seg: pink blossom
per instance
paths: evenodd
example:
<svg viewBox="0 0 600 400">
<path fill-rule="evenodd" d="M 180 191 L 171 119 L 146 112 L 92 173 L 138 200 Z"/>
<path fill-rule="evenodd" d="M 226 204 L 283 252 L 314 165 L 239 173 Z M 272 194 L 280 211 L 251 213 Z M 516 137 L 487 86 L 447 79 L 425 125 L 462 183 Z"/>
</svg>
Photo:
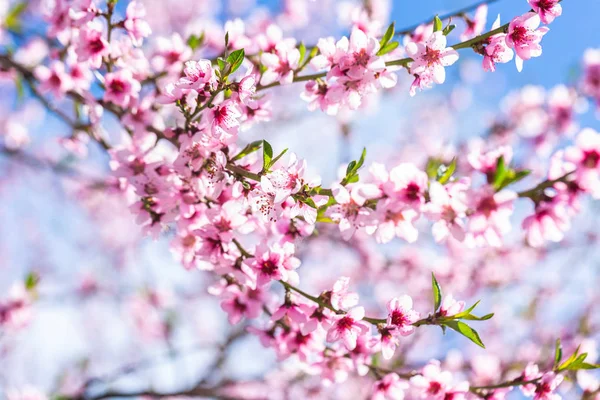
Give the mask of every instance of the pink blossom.
<svg viewBox="0 0 600 400">
<path fill-rule="evenodd" d="M 387 320 L 387 324 L 396 327 L 401 335 L 406 336 L 414 332 L 415 328 L 412 324 L 420 319 L 420 314 L 412 309 L 413 305 L 413 302 L 411 297 L 407 295 L 403 295 L 398 298 L 392 298 L 387 304 L 388 315 Z"/>
<path fill-rule="evenodd" d="M 330 213 L 331 219 L 337 222 L 341 233 L 344 240 L 349 240 L 357 229 L 365 226 L 367 219 L 371 212 L 363 206 L 367 200 L 376 198 L 380 196 L 381 192 L 375 185 L 358 183 L 353 185 L 350 192 L 343 186 L 335 183 L 332 187 L 333 196 L 338 203 L 330 208 Z"/>
<path fill-rule="evenodd" d="M 448 371 L 442 371 L 438 360 L 432 360 L 422 369 L 421 374 L 415 376 L 410 379 L 411 384 L 420 390 L 420 398 L 434 400 L 444 400 L 446 392 L 450 387 L 452 379 L 452 374 Z"/>
<path fill-rule="evenodd" d="M 221 308 L 228 314 L 228 319 L 231 324 L 237 324 L 244 317 L 252 319 L 258 317 L 262 312 L 262 302 L 260 296 L 256 296 L 258 292 L 254 292 L 250 290 L 244 292 L 235 285 L 229 285 L 223 295 L 224 299 L 221 304 Z"/>
<path fill-rule="evenodd" d="M 141 84 L 133 76 L 132 72 L 128 69 L 123 69 L 116 72 L 108 73 L 105 77 L 105 86 L 104 101 L 111 102 L 119 106 L 126 107 L 129 105 L 132 100 L 137 98 L 141 89 Z"/>
<path fill-rule="evenodd" d="M 546 372 L 542 377 L 541 381 L 537 384 L 533 398 L 535 400 L 559 400 L 563 397 L 554 392 L 563 380 L 563 376 L 559 374 L 555 374 L 554 372 Z"/>
<path fill-rule="evenodd" d="M 174 33 L 170 38 L 162 37 L 156 38 L 156 47 L 151 62 L 152 65 L 155 70 L 160 71 L 166 70 L 169 71 L 180 71 L 183 63 L 191 58 L 192 53 L 189 47 L 184 42 L 182 38 L 178 33 Z"/>
<path fill-rule="evenodd" d="M 19 389 L 6 389 L 6 400 L 47 400 L 48 398 L 45 393 L 36 388 L 32 386 L 25 386 Z"/>
<path fill-rule="evenodd" d="M 487 17 L 488 9 L 487 4 L 479 5 L 475 11 L 473 19 L 465 17 L 467 26 L 461 35 L 460 38 L 461 41 L 465 41 L 477 36 L 481 34 L 485 27 Z"/>
<path fill-rule="evenodd" d="M 285 317 L 289 318 L 293 322 L 299 324 L 304 324 L 308 321 L 311 309 L 308 305 L 302 303 L 296 302 L 291 298 L 286 298 L 285 302 L 272 314 L 271 319 L 272 321 L 276 321 L 281 319 Z"/>
<path fill-rule="evenodd" d="M 470 207 L 473 211 L 468 220 L 468 238 L 471 243 L 476 245 L 489 244 L 490 246 L 499 247 L 502 243 L 502 236 L 511 230 L 511 226 L 510 221 L 510 217 L 513 211 L 513 203 L 517 196 L 515 192 L 505 189 L 495 193 L 493 188 L 486 186 L 469 195 Z"/>
<path fill-rule="evenodd" d="M 581 83 L 581 89 L 584 94 L 591 97 L 595 100 L 598 107 L 600 107 L 600 49 L 587 49 L 584 54 L 584 66 L 583 77 Z"/>
<path fill-rule="evenodd" d="M 542 374 L 540 373 L 539 368 L 534 362 L 529 362 L 525 368 L 521 376 L 521 379 L 526 382 L 534 380 L 541 378 Z M 537 387 L 536 383 L 530 383 L 521 386 L 521 390 L 524 395 L 528 397 L 532 397 L 535 393 Z"/>
<path fill-rule="evenodd" d="M 399 339 L 400 333 L 397 327 L 390 325 L 379 327 L 380 338 L 379 338 L 382 355 L 384 359 L 388 360 L 392 358 L 399 344 Z"/>
<path fill-rule="evenodd" d="M 448 317 L 453 316 L 460 313 L 464 310 L 465 305 L 465 301 L 456 301 L 452 295 L 453 294 L 447 294 L 443 299 L 439 310 L 439 314 L 444 317 Z"/>
<path fill-rule="evenodd" d="M 398 375 L 394 373 L 389 373 L 380 380 L 375 382 L 373 385 L 371 400 L 404 400 L 404 391 L 410 387 L 407 382 L 402 381 Z"/>
<path fill-rule="evenodd" d="M 600 198 L 600 133 L 597 132 L 590 128 L 586 128 L 577 135 L 575 142 L 575 146 L 568 147 L 565 151 L 565 160 L 572 163 L 576 166 L 575 172 L 578 185 L 583 189 L 591 193 L 594 198 Z"/>
<path fill-rule="evenodd" d="M 236 102 L 230 99 L 218 105 L 208 109 L 204 115 L 202 126 L 207 126 L 213 139 L 217 141 L 219 144 L 228 145 L 235 142 L 240 125 L 241 112 Z"/>
<path fill-rule="evenodd" d="M 546 27 L 538 28 L 540 24 L 540 18 L 538 14 L 530 12 L 515 18 L 510 22 L 506 38 L 506 42 L 509 47 L 515 50 L 516 54 L 515 60 L 518 71 L 522 71 L 523 61 L 531 58 L 541 56 L 542 50 L 540 43 L 543 37 L 550 29 Z"/>
<path fill-rule="evenodd" d="M 295 270 L 300 264 L 300 260 L 292 256 L 294 252 L 294 245 L 286 242 L 283 246 L 276 243 L 270 246 L 265 243 L 261 243 L 256 248 L 254 257 L 245 260 L 245 263 L 256 272 L 257 278 L 257 285 L 262 286 L 274 280 L 282 280 L 296 286 L 299 280 L 298 276 Z"/>
<path fill-rule="evenodd" d="M 459 58 L 458 54 L 453 48 L 446 48 L 446 37 L 441 31 L 433 32 L 433 33 L 425 43 L 419 43 L 411 42 L 406 47 L 406 51 L 414 61 L 410 64 L 410 70 L 411 74 L 430 78 L 437 84 L 442 84 L 445 80 L 445 71 L 444 67 L 454 64 Z"/>
<path fill-rule="evenodd" d="M 361 320 L 365 317 L 365 312 L 363 307 L 354 307 L 345 314 L 338 315 L 334 316 L 334 320 L 333 324 L 327 333 L 327 341 L 331 342 L 342 341 L 347 350 L 352 350 L 356 347 L 358 336 L 366 334 L 369 330 L 369 325 Z"/>
<path fill-rule="evenodd" d="M 177 87 L 184 89 L 209 92 L 213 90 L 217 82 L 217 78 L 213 70 L 210 60 L 201 60 L 197 61 L 189 61 L 185 63 L 184 72 L 183 70 L 185 76 L 180 79 L 177 83 Z"/>
<path fill-rule="evenodd" d="M 124 26 L 134 43 L 139 46 L 144 38 L 148 37 L 152 32 L 149 24 L 145 21 L 146 11 L 144 6 L 141 2 L 134 0 L 129 3 L 126 10 L 126 17 L 124 22 Z"/>
<path fill-rule="evenodd" d="M 42 93 L 51 93 L 58 99 L 63 98 L 65 94 L 73 88 L 73 81 L 70 75 L 65 70 L 65 66 L 62 62 L 56 61 L 49 68 L 43 65 L 36 67 L 35 72 L 35 76 L 40 82 L 39 88 Z"/>
<path fill-rule="evenodd" d="M 570 228 L 570 220 L 566 209 L 562 203 L 555 201 L 550 202 L 543 202 L 536 207 L 535 214 L 525 218 L 522 223 L 522 227 L 526 230 L 528 243 L 534 247 L 541 247 L 546 240 L 554 242 L 558 242 L 562 240 L 564 236 L 564 232 Z"/>
<path fill-rule="evenodd" d="M 451 236 L 460 241 L 464 240 L 465 236 L 465 225 L 463 219 L 465 218 L 468 207 L 466 203 L 466 191 L 471 183 L 467 180 L 463 179 L 455 183 L 451 183 L 444 186 L 437 182 L 431 182 L 429 189 L 429 193 L 430 201 L 424 206 L 425 213 L 434 223 L 432 229 L 433 236 L 436 242 L 440 242 Z"/>
<path fill-rule="evenodd" d="M 483 56 L 484 56 L 482 64 L 485 71 L 493 72 L 496 70 L 495 63 L 506 63 L 512 60 L 514 56 L 513 50 L 507 45 L 505 33 L 498 33 L 486 39 L 485 44 L 486 44 L 483 50 Z M 492 31 L 500 27 L 500 17 L 499 14 L 492 26 Z"/>
<path fill-rule="evenodd" d="M 79 35 L 79 42 L 76 49 L 79 61 L 88 61 L 91 67 L 97 69 L 101 66 L 103 58 L 109 55 L 110 50 L 109 45 L 104 38 L 104 34 L 98 26 L 94 24 L 87 24 L 85 28 L 80 30 Z"/>
<path fill-rule="evenodd" d="M 294 72 L 299 66 L 299 62 L 300 54 L 298 48 L 290 48 L 280 45 L 275 48 L 276 53 L 263 53 L 261 57 L 261 62 L 267 69 L 263 74 L 260 81 L 261 85 L 268 85 L 275 82 L 279 82 L 282 86 L 293 82 Z"/>
<path fill-rule="evenodd" d="M 426 173 L 417 168 L 414 164 L 408 163 L 402 163 L 390 170 L 388 182 L 384 184 L 383 189 L 386 195 L 392 199 L 412 208 L 419 210 L 424 201 L 424 196 L 428 183 L 428 178 Z"/>
<path fill-rule="evenodd" d="M 346 310 L 351 308 L 357 305 L 359 301 L 359 295 L 354 292 L 349 292 L 350 278 L 348 277 L 340 277 L 334 284 L 333 288 L 330 295 L 330 301 L 332 306 L 337 310 Z"/>
<path fill-rule="evenodd" d="M 544 24 L 549 24 L 553 22 L 555 18 L 562 14 L 562 7 L 559 2 L 559 0 L 528 0 L 528 1 L 532 8 L 539 16 L 541 20 Z"/>
<path fill-rule="evenodd" d="M 32 317 L 32 306 L 31 308 L 32 299 L 29 293 L 23 284 L 19 283 L 15 283 L 10 288 L 6 297 L 0 299 L 0 327 L 11 331 L 15 331 L 23 328 L 28 325 Z"/>
</svg>

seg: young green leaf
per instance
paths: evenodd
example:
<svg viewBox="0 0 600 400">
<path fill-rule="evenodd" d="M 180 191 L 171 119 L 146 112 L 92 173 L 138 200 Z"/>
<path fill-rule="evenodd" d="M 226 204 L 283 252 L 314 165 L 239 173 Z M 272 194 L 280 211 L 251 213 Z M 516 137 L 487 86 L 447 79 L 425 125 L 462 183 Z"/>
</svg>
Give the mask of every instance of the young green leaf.
<svg viewBox="0 0 600 400">
<path fill-rule="evenodd" d="M 452 24 L 448 24 L 442 31 L 444 36 L 446 36 L 450 33 L 455 29 L 456 25 Z"/>
<path fill-rule="evenodd" d="M 466 337 L 472 341 L 476 344 L 485 349 L 485 347 L 481 339 L 476 331 L 467 324 L 460 321 L 451 320 L 449 321 L 445 321 L 443 324 Z"/>
<path fill-rule="evenodd" d="M 288 150 L 286 147 L 278 156 L 276 156 L 270 163 L 269 168 L 275 164 Z"/>
<path fill-rule="evenodd" d="M 366 156 L 366 148 L 363 148 L 363 150 L 356 166 L 355 170 L 357 170 L 363 166 Z"/>
<path fill-rule="evenodd" d="M 504 182 L 507 175 L 508 171 L 505 164 L 504 157 L 502 156 L 498 158 L 496 170 L 493 182 L 493 185 L 496 190 L 499 190 L 502 186 Z"/>
<path fill-rule="evenodd" d="M 30 291 L 35 289 L 39 281 L 39 276 L 36 272 L 31 272 L 26 276 L 25 281 L 25 288 Z"/>
<path fill-rule="evenodd" d="M 227 61 L 230 65 L 230 69 L 228 73 L 229 74 L 231 74 L 235 72 L 241 65 L 243 61 L 245 56 L 245 52 L 244 49 L 234 50 L 227 58 Z"/>
<path fill-rule="evenodd" d="M 399 46 L 399 42 L 395 41 L 390 41 L 392 42 L 389 42 L 380 49 L 377 53 L 378 56 L 381 56 L 389 53 L 394 50 Z"/>
<path fill-rule="evenodd" d="M 439 308 L 441 304 L 442 296 L 441 288 L 440 287 L 436 279 L 434 274 L 432 272 L 432 286 L 434 301 L 434 312 L 436 312 Z"/>
<path fill-rule="evenodd" d="M 560 362 L 562 358 L 562 348 L 560 339 L 559 337 L 556 341 L 555 348 L 554 367 L 556 369 L 560 363 Z"/>
<path fill-rule="evenodd" d="M 298 64 L 302 65 L 304 58 L 306 54 L 306 50 L 307 50 L 305 45 L 302 41 L 299 46 L 299 51 L 300 55 Z"/>
<path fill-rule="evenodd" d="M 356 163 L 356 161 L 352 160 L 348 165 L 346 171 L 346 175 L 350 175 L 351 173 L 355 171 Z"/>
<path fill-rule="evenodd" d="M 203 39 L 203 34 L 200 36 L 193 34 L 189 36 L 187 40 L 187 44 L 191 49 L 193 51 L 200 47 L 202 43 Z"/>
<path fill-rule="evenodd" d="M 443 24 L 440 18 L 436 15 L 434 18 L 433 24 L 434 32 L 441 31 L 443 27 Z"/>
<path fill-rule="evenodd" d="M 438 181 L 442 184 L 446 184 L 450 179 L 454 173 L 456 169 L 457 161 L 455 156 L 451 162 L 449 166 L 447 167 L 445 172 L 438 178 Z"/>
<path fill-rule="evenodd" d="M 217 58 L 217 63 L 219 67 L 219 69 L 222 73 L 225 69 L 226 65 L 225 61 L 221 58 Z"/>
<path fill-rule="evenodd" d="M 263 140 L 263 172 L 267 172 L 270 165 L 271 165 L 271 161 L 273 157 L 273 150 L 271 145 L 265 140 Z"/>
<path fill-rule="evenodd" d="M 387 29 L 380 41 L 380 47 L 383 48 L 393 37 L 395 33 L 395 24 L 396 23 L 392 22 Z"/>
<path fill-rule="evenodd" d="M 14 5 L 8 12 L 4 20 L 4 24 L 3 24 L 6 29 L 17 33 L 21 31 L 21 22 L 20 18 L 22 14 L 26 11 L 28 4 L 27 0 Z"/>
<path fill-rule="evenodd" d="M 236 161 L 260 149 L 263 143 L 263 140 L 259 140 L 250 143 L 245 146 L 238 154 L 231 159 L 231 161 Z"/>
</svg>

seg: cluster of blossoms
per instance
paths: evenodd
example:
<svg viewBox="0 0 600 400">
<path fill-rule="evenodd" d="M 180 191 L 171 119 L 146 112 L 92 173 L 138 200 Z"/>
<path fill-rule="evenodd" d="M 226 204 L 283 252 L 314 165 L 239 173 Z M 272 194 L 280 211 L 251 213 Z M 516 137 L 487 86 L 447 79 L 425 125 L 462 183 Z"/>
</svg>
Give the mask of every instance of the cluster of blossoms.
<svg viewBox="0 0 600 400">
<path fill-rule="evenodd" d="M 406 35 L 402 50 L 387 33 L 379 40 L 381 29 L 359 13 L 347 39 L 321 38 L 308 56 L 306 48 L 269 21 L 249 30 L 241 20 L 225 22 L 226 42 L 193 36 L 185 42 L 179 34 L 158 40 L 149 55 L 142 46 L 151 31 L 142 2 L 129 2 L 122 20 L 114 22 L 115 1 L 109 1 L 104 11 L 93 1 L 54 1 L 47 13 L 49 36 L 63 45 L 62 51 L 47 51 L 48 64 L 26 65 L 17 61 L 24 53 L 2 58 L 7 70 L 20 74 L 42 95 L 75 101 L 76 120 L 54 110 L 75 132 L 61 143 L 69 152 L 83 155 L 90 140 L 100 143 L 110 154 L 114 180 L 104 184 L 124 192 L 131 200 L 130 208 L 142 230 L 156 237 L 168 229 L 172 234 L 171 251 L 186 269 L 211 271 L 215 279 L 208 292 L 217 297 L 231 324 L 262 317 L 263 325 L 248 328 L 282 360 L 295 356 L 310 375 L 318 375 L 327 383 L 342 383 L 353 373 L 363 376 L 373 370 L 377 378 L 370 393 L 374 399 L 503 399 L 511 385 L 475 386 L 445 370 L 436 359 L 406 377 L 392 371 L 382 376 L 374 362 L 380 352 L 385 361 L 394 358 L 399 347 L 420 325 L 436 325 L 456 330 L 483 347 L 477 333 L 460 320 L 490 319 L 471 315 L 464 303 L 447 294 L 429 315 L 420 315 L 410 296 L 395 294 L 384 299 L 387 309 L 384 318 L 369 317 L 345 276 L 316 296 L 301 291 L 297 248 L 302 240 L 314 237 L 317 228 L 327 223 L 335 224 L 345 242 L 372 235 L 377 243 L 388 243 L 398 237 L 411 244 L 419 240 L 420 220 L 429 220 L 434 241 L 452 247 L 498 249 L 504 246 L 518 198 L 533 203 L 534 212 L 521 220 L 530 247 L 561 241 L 584 194 L 600 198 L 600 134 L 590 128 L 580 131 L 573 144 L 555 154 L 541 184 L 519 193 L 511 187 L 530 173 L 513 167 L 512 145 L 469 146 L 465 157 L 431 158 L 426 166 L 400 161 L 389 167 L 375 161 L 368 167 L 369 177 L 357 175 L 366 157 L 348 164 L 346 170 L 330 188 L 322 187 L 320 178 L 309 175 L 306 161 L 293 154 L 275 154 L 270 144 L 263 140 L 240 147 L 240 135 L 254 123 L 271 120 L 272 103 L 260 90 L 307 80 L 302 96 L 312 110 L 319 108 L 328 114 L 358 109 L 369 95 L 397 85 L 396 71 L 405 67 L 413 80 L 409 94 L 445 82 L 446 67 L 458 62 L 460 48 L 473 47 L 483 58 L 483 69 L 493 71 L 496 63 L 506 63 L 514 57 L 520 71 L 524 61 L 541 55 L 540 39 L 549 31 L 539 23 L 549 24 L 562 12 L 558 0 L 528 1 L 533 9 L 502 27 L 497 19 L 490 34 L 483 35 L 488 9 L 480 8 L 461 36 L 464 42 L 447 47 L 448 29 L 438 26 L 439 19 Z M 168 338 L 169 297 L 152 291 L 133 296 L 129 305 L 135 327 L 148 339 Z M 531 119 L 523 113 L 544 110 L 544 131 L 553 130 L 557 136 L 576 131 L 571 120 L 578 99 L 566 88 L 552 97 L 547 106 L 516 107 L 512 120 Z M 555 391 L 563 377 L 558 370 L 541 371 L 532 363 L 514 383 L 524 394 L 537 400 L 557 399 Z M 28 320 L 30 298 L 19 290 L 0 303 L 0 326 L 20 326 Z M 594 53 L 587 57 L 582 92 L 598 100 L 598 60 Z M 117 117 L 125 128 L 121 140 L 114 140 L 99 127 L 105 113 Z M 213 46 L 218 57 L 197 53 L 203 46 Z M 297 75 L 309 66 L 318 71 L 315 75 Z M 86 285 L 86 294 L 98 288 Z M 545 136 L 541 130 L 529 137 Z"/>
</svg>

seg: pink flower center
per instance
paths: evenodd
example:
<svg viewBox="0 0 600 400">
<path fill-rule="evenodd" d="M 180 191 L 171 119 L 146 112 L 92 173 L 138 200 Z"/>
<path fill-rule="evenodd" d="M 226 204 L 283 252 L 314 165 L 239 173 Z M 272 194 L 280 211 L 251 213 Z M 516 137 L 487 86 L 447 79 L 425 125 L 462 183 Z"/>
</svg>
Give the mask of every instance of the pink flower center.
<svg viewBox="0 0 600 400">
<path fill-rule="evenodd" d="M 528 39 L 528 31 L 525 27 L 521 26 L 517 26 L 513 28 L 513 32 L 510 34 L 513 41 L 513 42 L 518 44 L 526 42 Z"/>
<path fill-rule="evenodd" d="M 498 208 L 493 196 L 488 196 L 490 197 L 486 197 L 480 201 L 478 205 L 477 210 L 482 213 L 487 217 L 489 217 Z"/>
<path fill-rule="evenodd" d="M 441 54 L 440 50 L 435 50 L 427 46 L 423 55 L 422 58 L 427 64 L 429 66 L 430 66 L 439 62 L 441 55 Z"/>
<path fill-rule="evenodd" d="M 182 239 L 182 243 L 184 247 L 189 248 L 193 247 L 196 241 L 196 240 L 195 236 L 191 235 L 188 235 Z"/>
<path fill-rule="evenodd" d="M 369 62 L 370 58 L 371 57 L 367 54 L 365 49 L 361 49 L 359 52 L 355 52 L 353 56 L 354 56 L 354 61 L 356 65 L 366 68 Z"/>
<path fill-rule="evenodd" d="M 419 200 L 420 196 L 420 187 L 416 183 L 412 182 L 406 187 L 405 191 L 405 197 L 410 201 L 415 201 Z"/>
<path fill-rule="evenodd" d="M 430 382 L 428 389 L 428 393 L 431 394 L 435 395 L 440 393 L 442 389 L 442 385 L 438 382 L 432 381 L 434 382 Z"/>
<path fill-rule="evenodd" d="M 105 46 L 101 38 L 97 36 L 97 38 L 91 40 L 88 44 L 88 49 L 89 49 L 91 53 L 96 54 L 101 52 L 104 50 Z"/>
<path fill-rule="evenodd" d="M 584 158 L 582 164 L 587 168 L 596 168 L 598 165 L 599 160 L 600 162 L 600 155 L 597 151 L 593 150 L 591 151 L 586 151 L 584 154 Z"/>
<path fill-rule="evenodd" d="M 109 87 L 111 92 L 121 94 L 125 92 L 126 84 L 122 81 L 117 79 L 110 81 Z"/>
<path fill-rule="evenodd" d="M 353 327 L 354 321 L 351 317 L 347 316 L 345 316 L 338 321 L 337 324 L 339 330 L 349 330 Z"/>
<path fill-rule="evenodd" d="M 271 260 L 269 259 L 267 260 L 262 262 L 261 267 L 261 272 L 266 275 L 271 276 L 275 275 L 277 273 L 278 269 L 277 265 Z"/>
<path fill-rule="evenodd" d="M 392 324 L 400 326 L 408 325 L 409 323 L 407 316 L 402 312 L 398 310 L 394 310 L 391 315 L 391 320 Z"/>
</svg>

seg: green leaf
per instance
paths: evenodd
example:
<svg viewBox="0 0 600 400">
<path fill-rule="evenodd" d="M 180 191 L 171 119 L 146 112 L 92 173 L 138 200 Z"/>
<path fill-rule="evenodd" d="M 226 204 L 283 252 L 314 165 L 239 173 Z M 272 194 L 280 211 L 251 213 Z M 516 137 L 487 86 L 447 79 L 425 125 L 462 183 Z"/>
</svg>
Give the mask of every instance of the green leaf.
<svg viewBox="0 0 600 400">
<path fill-rule="evenodd" d="M 436 279 L 434 274 L 432 272 L 432 286 L 434 301 L 434 312 L 436 312 L 439 308 L 441 304 L 442 298 L 442 292 L 440 287 Z"/>
<path fill-rule="evenodd" d="M 187 44 L 192 50 L 193 51 L 200 47 L 202 44 L 204 40 L 204 34 L 203 32 L 200 36 L 193 34 L 188 37 Z"/>
<path fill-rule="evenodd" d="M 8 30 L 16 32 L 21 32 L 21 18 L 22 14 L 26 11 L 28 4 L 27 0 L 16 4 L 8 11 L 4 20 L 4 27 Z"/>
<path fill-rule="evenodd" d="M 559 337 L 556 341 L 555 348 L 554 367 L 556 369 L 560 363 L 560 362 L 562 358 L 562 348 L 560 339 Z"/>
<path fill-rule="evenodd" d="M 30 272 L 26 277 L 25 280 L 24 285 L 25 283 L 25 288 L 29 291 L 34 290 L 39 282 L 40 279 L 38 274 L 34 272 Z"/>
<path fill-rule="evenodd" d="M 496 170 L 493 182 L 493 185 L 496 190 L 499 190 L 502 186 L 507 175 L 508 171 L 505 164 L 504 157 L 505 156 L 502 156 L 498 158 L 497 163 Z"/>
<path fill-rule="evenodd" d="M 269 168 L 275 164 L 288 150 L 286 147 L 278 156 L 276 156 L 270 163 Z"/>
<path fill-rule="evenodd" d="M 494 313 L 490 313 L 485 315 L 481 317 L 476 316 L 472 314 L 468 314 L 458 317 L 458 314 L 451 317 L 458 319 L 467 320 L 479 321 L 483 321 L 491 319 L 494 315 Z"/>
<path fill-rule="evenodd" d="M 271 165 L 271 161 L 273 157 L 273 150 L 271 145 L 265 140 L 263 140 L 263 172 L 267 172 L 270 165 Z"/>
<path fill-rule="evenodd" d="M 378 56 L 381 56 L 389 53 L 394 50 L 399 46 L 399 42 L 395 41 L 391 41 L 381 48 L 377 53 Z"/>
<path fill-rule="evenodd" d="M 229 32 L 226 32 L 225 37 L 225 47 L 226 49 L 229 45 Z"/>
<path fill-rule="evenodd" d="M 434 158 L 429 158 L 427 162 L 426 168 L 426 172 L 429 178 L 432 179 L 436 179 L 438 175 L 438 172 L 439 168 L 442 164 L 441 160 Z"/>
<path fill-rule="evenodd" d="M 240 49 L 234 51 L 228 56 L 226 61 L 230 64 L 230 69 L 227 74 L 231 74 L 235 72 L 241 65 L 243 61 L 245 56 L 245 52 L 244 49 Z"/>
<path fill-rule="evenodd" d="M 447 167 L 445 172 L 438 178 L 438 181 L 442 184 L 446 184 L 450 179 L 454 173 L 456 169 L 457 161 L 456 156 L 451 162 L 449 166 Z"/>
<path fill-rule="evenodd" d="M 353 171 L 354 172 L 356 164 L 356 161 L 352 160 L 348 165 L 346 171 L 346 175 L 351 175 Z"/>
<path fill-rule="evenodd" d="M 444 28 L 443 31 L 442 30 L 444 36 L 446 36 L 450 33 L 455 29 L 456 25 L 452 24 L 450 24 Z"/>
<path fill-rule="evenodd" d="M 220 71 L 224 71 L 226 66 L 226 64 L 224 60 L 220 57 L 218 59 L 217 57 L 217 62 Z"/>
<path fill-rule="evenodd" d="M 315 57 L 319 51 L 318 47 L 314 46 L 309 54 L 309 59 L 311 59 Z"/>
<path fill-rule="evenodd" d="M 236 161 L 260 149 L 263 143 L 263 140 L 259 140 L 250 143 L 245 146 L 238 154 L 231 159 L 231 161 Z"/>
<path fill-rule="evenodd" d="M 301 65 L 303 61 L 306 54 L 306 50 L 307 50 L 305 45 L 302 41 L 299 46 L 299 51 L 300 55 L 299 60 L 299 64 Z"/>
<path fill-rule="evenodd" d="M 434 32 L 441 31 L 443 27 L 443 24 L 440 18 L 436 15 L 434 18 L 433 23 L 433 28 Z"/>
<path fill-rule="evenodd" d="M 366 148 L 363 148 L 363 150 L 356 166 L 356 169 L 354 170 L 357 170 L 363 166 L 366 156 Z"/>
<path fill-rule="evenodd" d="M 472 341 L 476 344 L 485 349 L 485 347 L 481 339 L 478 334 L 475 330 L 465 323 L 458 321 L 451 320 L 443 322 L 443 324 L 454 330 L 459 333 L 466 337 Z"/>
<path fill-rule="evenodd" d="M 380 48 L 384 48 L 393 37 L 395 33 L 395 24 L 396 23 L 392 22 L 387 29 L 380 41 Z"/>
<path fill-rule="evenodd" d="M 346 183 L 355 183 L 359 181 L 359 175 L 355 173 L 356 174 L 354 174 L 346 180 Z"/>
</svg>

